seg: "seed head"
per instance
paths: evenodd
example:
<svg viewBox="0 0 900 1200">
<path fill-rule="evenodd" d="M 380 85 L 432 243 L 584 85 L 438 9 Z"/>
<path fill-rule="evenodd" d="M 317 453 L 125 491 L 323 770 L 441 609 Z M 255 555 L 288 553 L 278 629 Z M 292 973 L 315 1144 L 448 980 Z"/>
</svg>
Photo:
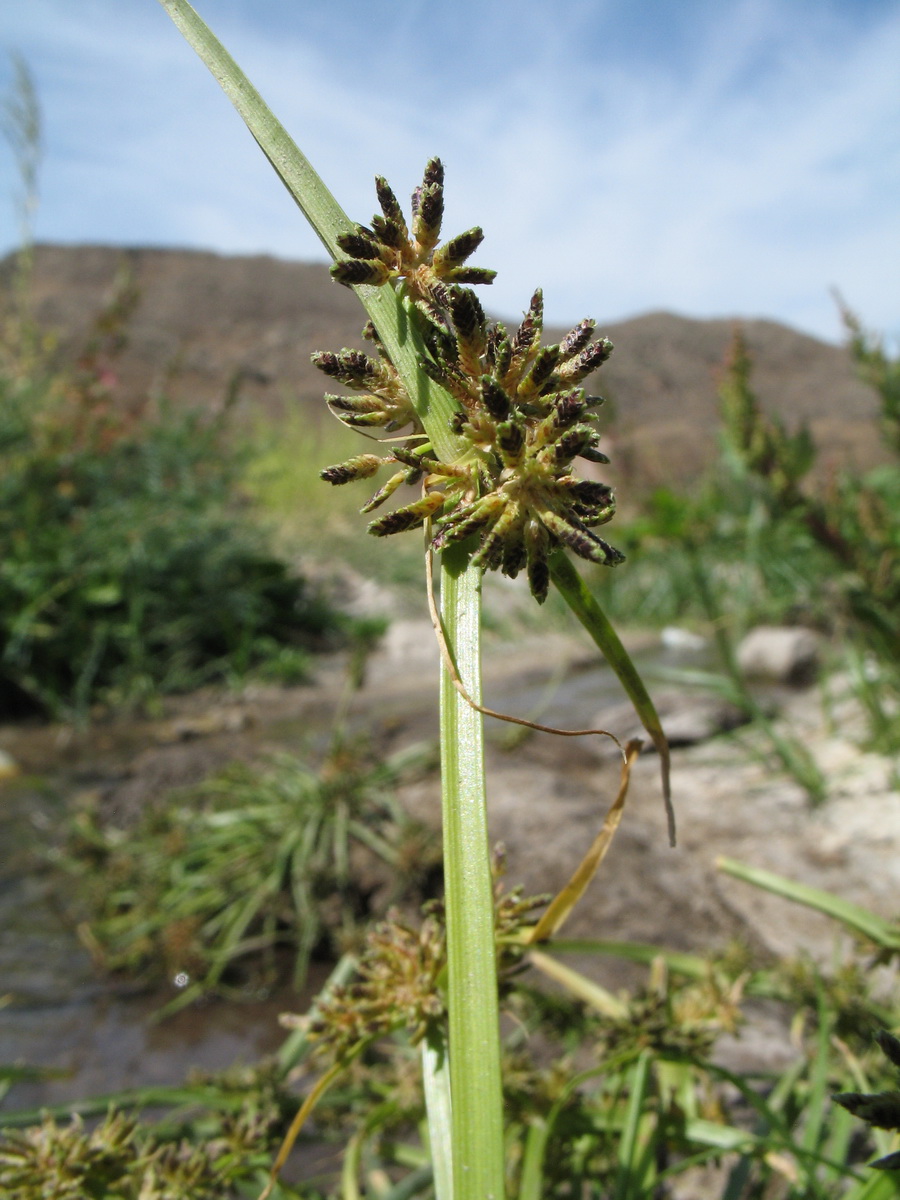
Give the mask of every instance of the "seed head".
<svg viewBox="0 0 900 1200">
<path fill-rule="evenodd" d="M 421 481 L 423 492 L 416 500 L 374 520 L 368 528 L 375 536 L 386 536 L 432 522 L 432 546 L 438 551 L 469 539 L 478 539 L 472 562 L 513 577 L 526 568 L 530 588 L 540 603 L 547 597 L 550 553 L 563 545 L 594 564 L 615 565 L 623 556 L 593 531 L 613 517 L 616 502 L 608 485 L 575 477 L 572 464 L 579 456 L 598 463 L 606 462 L 591 412 L 602 400 L 586 396 L 580 382 L 607 359 L 613 348 L 608 339 L 594 339 L 595 321 L 582 320 L 557 344 L 542 347 L 543 295 L 537 288 L 515 334 L 488 321 L 480 301 L 466 283 L 490 282 L 494 274 L 466 262 L 483 242 L 483 230 L 476 226 L 439 245 L 444 208 L 444 171 L 439 159 L 431 159 L 413 196 L 411 221 L 408 226 L 393 191 L 381 176 L 375 180 L 380 211 L 370 224 L 341 235 L 339 245 L 351 258 L 335 267 L 335 277 L 347 282 L 394 281 L 421 313 L 425 347 L 419 365 L 460 404 L 449 424 L 467 447 L 457 461 L 445 463 L 436 458 L 410 400 L 371 327 L 367 332 L 379 348 L 378 360 L 350 349 L 313 357 L 322 372 L 364 395 L 328 398 L 329 407 L 345 424 L 391 431 L 409 423 L 419 441 L 392 447 L 389 456 L 363 455 L 325 471 L 323 475 L 337 484 L 372 474 L 382 465 L 394 464 L 395 470 L 364 507 L 367 512 L 379 506 L 402 485 Z"/>
</svg>

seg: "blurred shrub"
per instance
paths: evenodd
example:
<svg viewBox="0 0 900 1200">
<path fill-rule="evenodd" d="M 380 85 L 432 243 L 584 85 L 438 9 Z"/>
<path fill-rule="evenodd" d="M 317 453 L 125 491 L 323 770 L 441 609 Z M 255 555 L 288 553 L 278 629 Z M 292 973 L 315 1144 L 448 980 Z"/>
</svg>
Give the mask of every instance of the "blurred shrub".
<svg viewBox="0 0 900 1200">
<path fill-rule="evenodd" d="M 244 458 L 226 434 L 227 408 L 216 418 L 174 408 L 162 397 L 127 411 L 115 397 L 114 357 L 124 340 L 135 294 L 126 282 L 98 316 L 88 340 L 74 361 L 50 367 L 47 353 L 22 353 L 21 329 L 10 321 L 0 353 L 0 716 L 36 710 L 55 715 L 84 715 L 93 703 L 121 704 L 262 669 L 287 682 L 303 677 L 307 651 L 338 631 L 342 623 L 270 549 L 248 510 L 237 503 Z"/>
</svg>

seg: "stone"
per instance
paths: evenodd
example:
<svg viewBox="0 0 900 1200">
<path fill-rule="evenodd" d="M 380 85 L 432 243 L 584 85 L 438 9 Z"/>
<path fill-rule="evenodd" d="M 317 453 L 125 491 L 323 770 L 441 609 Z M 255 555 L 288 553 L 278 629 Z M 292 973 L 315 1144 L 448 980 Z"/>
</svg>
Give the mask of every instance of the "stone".
<svg viewBox="0 0 900 1200">
<path fill-rule="evenodd" d="M 740 667 L 745 676 L 795 686 L 805 686 L 813 682 L 817 675 L 820 663 L 820 640 L 817 634 L 807 628 L 795 627 L 759 626 L 748 633 L 738 647 L 737 656 Z"/>
</svg>

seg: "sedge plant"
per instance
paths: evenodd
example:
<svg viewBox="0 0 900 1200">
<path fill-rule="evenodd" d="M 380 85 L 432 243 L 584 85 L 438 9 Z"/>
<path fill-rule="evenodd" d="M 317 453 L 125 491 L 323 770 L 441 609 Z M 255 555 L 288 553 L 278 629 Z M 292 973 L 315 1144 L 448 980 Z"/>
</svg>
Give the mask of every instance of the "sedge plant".
<svg viewBox="0 0 900 1200">
<path fill-rule="evenodd" d="M 425 528 L 430 554 L 438 554 L 441 607 L 438 629 L 446 655 L 441 678 L 441 747 L 447 954 L 446 982 L 447 1036 L 435 1021 L 421 1037 L 436 1191 L 441 1200 L 498 1200 L 504 1194 L 504 1144 L 493 882 L 487 828 L 480 674 L 480 605 L 483 572 L 497 569 L 512 577 L 523 570 L 538 603 L 554 583 L 617 674 L 660 753 L 668 806 L 668 748 L 653 704 L 623 645 L 564 551 L 613 567 L 623 556 L 594 532 L 615 512 L 610 488 L 574 475 L 574 459 L 604 462 L 591 416 L 599 401 L 586 395 L 581 382 L 607 358 L 613 347 L 585 320 L 557 345 L 541 346 L 542 296 L 537 290 L 516 333 L 488 321 L 472 286 L 491 282 L 494 273 L 466 264 L 484 236 L 478 227 L 442 243 L 443 167 L 432 158 L 414 195 L 410 222 L 385 179 L 376 180 L 380 212 L 367 227 L 352 223 L 238 66 L 186 0 L 160 0 L 175 23 L 212 72 L 334 260 L 333 277 L 356 292 L 370 318 L 364 333 L 378 352 L 375 357 L 353 350 L 316 355 L 318 368 L 355 395 L 327 397 L 330 409 L 349 427 L 398 435 L 323 472 L 336 486 L 391 471 L 364 509 L 371 512 L 403 484 L 420 486 L 417 499 L 373 520 L 370 530 L 376 537 Z M 331 1080 L 330 1071 L 304 1102 L 302 1117 Z"/>
</svg>

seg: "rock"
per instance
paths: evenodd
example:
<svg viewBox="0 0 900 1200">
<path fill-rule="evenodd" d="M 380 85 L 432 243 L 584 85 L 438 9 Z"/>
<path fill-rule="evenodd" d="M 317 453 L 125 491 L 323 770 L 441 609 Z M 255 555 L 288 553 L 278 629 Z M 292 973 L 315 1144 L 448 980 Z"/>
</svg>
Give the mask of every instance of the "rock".
<svg viewBox="0 0 900 1200">
<path fill-rule="evenodd" d="M 808 685 L 815 679 L 820 663 L 820 640 L 812 630 L 796 627 L 759 626 L 751 631 L 740 643 L 737 654 L 739 664 L 745 676 L 796 686 Z"/>
</svg>

